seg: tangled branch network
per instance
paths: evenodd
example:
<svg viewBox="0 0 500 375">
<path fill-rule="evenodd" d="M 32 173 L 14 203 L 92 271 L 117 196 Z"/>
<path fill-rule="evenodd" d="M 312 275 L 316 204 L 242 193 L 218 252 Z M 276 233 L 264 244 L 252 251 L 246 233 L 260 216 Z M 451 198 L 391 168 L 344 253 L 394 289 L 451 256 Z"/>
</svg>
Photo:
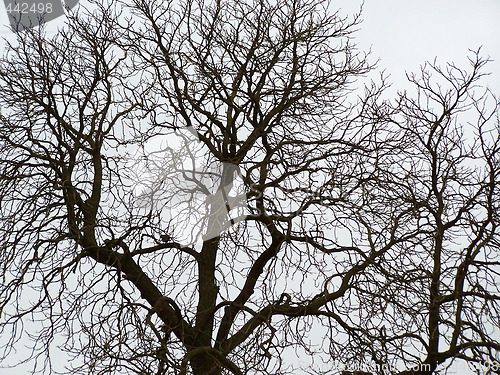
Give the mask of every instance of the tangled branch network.
<svg viewBox="0 0 500 375">
<path fill-rule="evenodd" d="M 187 245 L 192 245 L 220 236 L 225 230 L 243 220 L 248 213 L 246 194 L 238 165 L 211 159 L 207 150 L 198 137 L 196 130 L 190 127 L 177 130 L 167 137 L 155 137 L 139 148 L 130 160 L 130 169 L 132 173 L 133 186 L 132 190 L 142 210 L 149 212 L 161 213 L 167 221 L 177 242 Z"/>
</svg>

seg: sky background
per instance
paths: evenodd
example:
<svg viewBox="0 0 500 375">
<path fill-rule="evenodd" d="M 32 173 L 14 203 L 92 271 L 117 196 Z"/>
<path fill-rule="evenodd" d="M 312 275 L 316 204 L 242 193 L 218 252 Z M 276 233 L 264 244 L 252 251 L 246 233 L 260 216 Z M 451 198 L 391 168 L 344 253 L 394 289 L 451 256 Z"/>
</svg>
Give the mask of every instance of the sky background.
<svg viewBox="0 0 500 375">
<path fill-rule="evenodd" d="M 470 56 L 469 49 L 476 50 L 481 47 L 481 55 L 495 60 L 485 67 L 493 74 L 484 81 L 496 95 L 500 97 L 500 0 L 421 0 L 417 1 L 403 0 L 366 0 L 363 6 L 362 23 L 358 32 L 357 39 L 361 50 L 372 49 L 372 58 L 379 59 L 379 69 L 385 69 L 395 87 L 407 85 L 405 71 L 418 72 L 425 61 L 433 61 L 436 56 L 439 63 L 443 65 L 447 62 L 454 62 L 459 66 L 467 67 L 467 56 Z M 334 2 L 346 13 L 356 12 L 363 2 L 359 0 L 340 0 Z"/>
<path fill-rule="evenodd" d="M 481 55 L 495 60 L 485 67 L 492 74 L 483 81 L 495 95 L 500 96 L 500 0 L 366 0 L 363 9 L 363 21 L 357 34 L 357 40 L 360 50 L 372 50 L 372 61 L 379 59 L 378 67 L 385 70 L 394 89 L 402 90 L 409 87 L 404 72 L 418 72 L 424 61 L 433 61 L 436 56 L 442 66 L 447 62 L 454 62 L 457 66 L 467 68 L 467 56 L 471 55 L 469 49 L 476 50 L 482 46 Z M 332 8 L 340 8 L 343 13 L 348 14 L 358 11 L 362 2 L 358 0 L 338 0 L 332 2 Z M 8 21 L 3 2 L 0 2 L 0 38 L 12 39 L 13 35 L 7 25 Z M 9 370 L 0 368 L 1 375 L 15 375 L 28 372 L 22 369 Z M 49 32 L 54 32 L 64 19 L 63 17 L 50 23 Z M 0 39 L 0 53 L 3 53 L 5 46 L 4 41 Z"/>
</svg>

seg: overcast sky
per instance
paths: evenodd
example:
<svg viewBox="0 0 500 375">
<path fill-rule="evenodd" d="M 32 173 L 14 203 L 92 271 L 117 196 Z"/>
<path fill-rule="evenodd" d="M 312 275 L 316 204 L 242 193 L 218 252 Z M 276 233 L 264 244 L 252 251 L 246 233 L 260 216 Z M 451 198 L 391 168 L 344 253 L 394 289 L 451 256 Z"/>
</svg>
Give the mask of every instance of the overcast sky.
<svg viewBox="0 0 500 375">
<path fill-rule="evenodd" d="M 420 64 L 427 60 L 433 60 L 436 56 L 441 64 L 451 60 L 459 66 L 467 66 L 466 59 L 469 54 L 468 49 L 476 50 L 482 45 L 482 55 L 495 60 L 486 67 L 493 74 L 484 81 L 496 95 L 500 97 L 500 0 L 366 0 L 363 10 L 363 22 L 358 33 L 359 49 L 372 49 L 372 60 L 380 59 L 379 68 L 386 69 L 395 88 L 404 88 L 406 84 L 405 71 L 418 71 Z M 8 24 L 7 14 L 2 1 L 0 3 L 0 37 L 12 37 Z M 338 0 L 333 2 L 346 13 L 356 11 L 361 4 L 361 0 Z M 23 373 L 22 370 L 10 370 L 0 369 L 1 375 L 11 375 Z M 51 24 L 54 28 L 57 22 L 63 22 L 63 17 Z M 3 52 L 4 43 L 0 40 L 0 52 Z"/>
<path fill-rule="evenodd" d="M 395 84 L 401 84 L 405 79 L 405 71 L 417 72 L 424 61 L 436 58 L 443 64 L 448 61 L 453 61 L 459 66 L 467 66 L 468 49 L 476 50 L 481 47 L 482 56 L 496 60 L 485 67 L 493 73 L 487 80 L 489 88 L 500 96 L 500 0 L 421 0 L 417 1 L 403 0 L 365 0 L 362 14 L 363 22 L 358 33 L 359 49 L 372 49 L 372 58 L 380 58 L 379 67 L 385 69 L 391 76 L 391 81 Z M 347 12 L 355 11 L 362 4 L 361 0 L 338 0 L 333 2 Z"/>
</svg>

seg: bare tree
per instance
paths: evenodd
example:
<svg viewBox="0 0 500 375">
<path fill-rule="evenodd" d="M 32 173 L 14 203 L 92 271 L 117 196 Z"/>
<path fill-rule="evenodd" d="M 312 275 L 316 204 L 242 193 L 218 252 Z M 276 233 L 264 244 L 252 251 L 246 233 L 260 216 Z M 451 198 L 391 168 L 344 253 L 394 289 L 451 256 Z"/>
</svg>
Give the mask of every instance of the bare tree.
<svg viewBox="0 0 500 375">
<path fill-rule="evenodd" d="M 94 5 L 71 16 L 67 26 L 53 38 L 44 38 L 43 29 L 24 30 L 0 62 L 1 144 L 2 175 L 1 182 L 1 332 L 9 341 L 3 353 L 6 357 L 29 333 L 40 370 L 51 370 L 51 350 L 55 344 L 75 357 L 67 370 L 72 373 L 201 374 L 280 374 L 291 370 L 283 355 L 293 348 L 319 360 L 384 364 L 396 362 L 408 367 L 420 363 L 431 365 L 413 373 L 431 373 L 449 359 L 495 360 L 500 339 L 490 332 L 498 325 L 498 260 L 493 257 L 498 248 L 498 125 L 484 98 L 473 96 L 484 60 L 474 59 L 471 73 L 457 69 L 441 73 L 451 89 L 435 88 L 425 67 L 416 100 L 404 92 L 395 104 L 380 99 L 386 83 L 369 85 L 358 98 L 355 84 L 373 69 L 351 41 L 360 18 L 343 18 L 322 1 L 186 2 L 139 1 Z M 453 120 L 469 108 L 478 112 L 475 139 L 461 138 L 462 123 Z"/>
<path fill-rule="evenodd" d="M 498 118 L 498 102 L 490 92 L 478 84 L 483 75 L 482 70 L 487 61 L 481 58 L 477 50 L 470 59 L 470 69 L 463 69 L 449 63 L 444 69 L 435 63 L 423 65 L 420 76 L 410 75 L 409 80 L 416 89 L 416 93 L 401 92 L 391 115 L 376 108 L 378 114 L 394 124 L 394 133 L 401 143 L 397 153 L 391 156 L 377 187 L 369 188 L 363 204 L 369 212 L 384 212 L 392 205 L 405 206 L 402 241 L 384 254 L 383 261 L 377 261 L 371 274 L 365 273 L 363 281 L 353 286 L 353 292 L 360 301 L 371 302 L 359 305 L 359 323 L 352 326 L 364 331 L 364 347 L 358 355 L 371 357 L 378 363 L 398 362 L 408 369 L 404 374 L 430 374 L 441 368 L 455 364 L 456 358 L 465 360 L 474 368 L 491 373 L 499 373 L 500 338 L 499 233 L 500 124 Z M 388 241 L 393 235 L 385 226 L 387 221 L 373 221 L 369 224 L 372 247 Z M 385 197 L 386 208 L 380 205 L 380 197 Z M 377 322 L 370 326 L 365 322 Z"/>
</svg>

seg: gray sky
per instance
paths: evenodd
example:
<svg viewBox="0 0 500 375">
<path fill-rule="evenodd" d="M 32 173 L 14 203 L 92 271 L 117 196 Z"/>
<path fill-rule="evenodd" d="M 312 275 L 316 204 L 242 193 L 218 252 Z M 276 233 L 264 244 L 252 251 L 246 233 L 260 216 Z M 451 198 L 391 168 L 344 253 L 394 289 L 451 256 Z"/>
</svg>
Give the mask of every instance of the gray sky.
<svg viewBox="0 0 500 375">
<path fill-rule="evenodd" d="M 448 61 L 453 61 L 459 66 L 465 66 L 469 48 L 475 50 L 482 46 L 482 55 L 495 60 L 486 67 L 493 73 L 487 80 L 487 85 L 500 97 L 500 0 L 421 0 L 417 1 L 403 0 L 366 0 L 363 9 L 363 22 L 358 33 L 359 49 L 372 49 L 372 58 L 380 58 L 379 66 L 392 76 L 390 80 L 396 85 L 404 84 L 406 71 L 418 72 L 420 65 L 425 61 L 438 57 L 438 62 L 443 64 Z M 338 0 L 332 2 L 347 12 L 353 12 L 362 4 L 361 0 Z"/>
</svg>

